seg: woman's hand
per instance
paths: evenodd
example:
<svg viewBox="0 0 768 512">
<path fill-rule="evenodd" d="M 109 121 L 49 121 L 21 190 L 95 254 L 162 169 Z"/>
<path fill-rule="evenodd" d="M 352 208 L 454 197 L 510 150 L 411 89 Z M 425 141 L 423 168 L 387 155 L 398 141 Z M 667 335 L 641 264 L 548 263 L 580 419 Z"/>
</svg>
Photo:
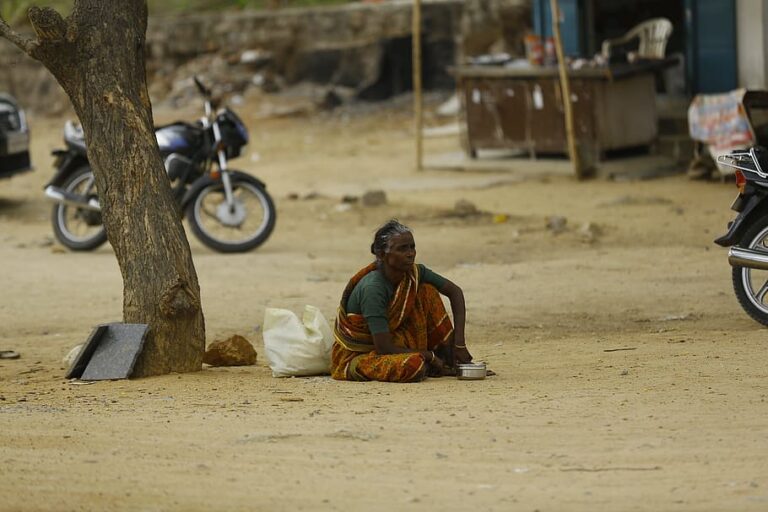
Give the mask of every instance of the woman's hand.
<svg viewBox="0 0 768 512">
<path fill-rule="evenodd" d="M 464 336 L 457 333 L 455 333 L 453 340 L 453 344 L 454 364 L 458 364 L 469 363 L 473 361 L 473 357 L 467 348 L 466 343 Z"/>
<path fill-rule="evenodd" d="M 454 347 L 454 357 L 456 364 L 468 363 L 472 362 L 473 357 L 465 345 L 463 347 L 459 346 Z"/>
</svg>

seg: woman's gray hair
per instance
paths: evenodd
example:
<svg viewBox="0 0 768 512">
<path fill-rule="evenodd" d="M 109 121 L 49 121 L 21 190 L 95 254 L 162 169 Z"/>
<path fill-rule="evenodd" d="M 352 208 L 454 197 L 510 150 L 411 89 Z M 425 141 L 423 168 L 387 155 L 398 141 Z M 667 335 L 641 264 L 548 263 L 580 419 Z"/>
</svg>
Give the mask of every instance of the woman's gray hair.
<svg viewBox="0 0 768 512">
<path fill-rule="evenodd" d="M 371 246 L 371 252 L 378 257 L 379 254 L 389 252 L 389 244 L 391 239 L 396 236 L 407 233 L 412 233 L 412 230 L 395 219 L 391 219 L 377 230 L 374 236 L 374 240 Z"/>
</svg>

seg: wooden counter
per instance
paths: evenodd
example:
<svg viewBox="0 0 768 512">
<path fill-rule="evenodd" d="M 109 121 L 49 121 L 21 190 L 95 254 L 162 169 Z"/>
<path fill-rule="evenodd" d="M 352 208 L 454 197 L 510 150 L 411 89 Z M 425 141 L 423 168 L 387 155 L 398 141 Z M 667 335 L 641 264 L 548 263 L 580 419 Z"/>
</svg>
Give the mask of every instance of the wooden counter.
<svg viewBox="0 0 768 512">
<path fill-rule="evenodd" d="M 557 67 L 508 68 L 501 66 L 463 66 L 450 69 L 456 78 L 462 106 L 463 126 L 462 143 L 469 156 L 476 157 L 478 149 L 524 149 L 533 157 L 538 153 L 567 153 L 567 145 L 562 97 Z M 643 63 L 607 68 L 585 68 L 570 71 L 571 93 L 577 141 L 583 151 L 592 152 L 595 160 L 602 159 L 606 151 L 653 144 L 657 136 L 657 122 L 654 71 L 659 68 L 659 63 Z"/>
</svg>

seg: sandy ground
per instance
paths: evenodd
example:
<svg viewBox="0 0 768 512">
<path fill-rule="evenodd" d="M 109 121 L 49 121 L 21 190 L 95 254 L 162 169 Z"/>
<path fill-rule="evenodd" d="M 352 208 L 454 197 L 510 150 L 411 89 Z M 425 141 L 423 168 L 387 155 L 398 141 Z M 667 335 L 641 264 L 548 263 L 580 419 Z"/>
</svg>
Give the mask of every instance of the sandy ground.
<svg viewBox="0 0 768 512">
<path fill-rule="evenodd" d="M 209 342 L 237 333 L 249 338 L 259 353 L 259 364 L 250 367 L 205 369 L 199 373 L 88 384 L 66 381 L 62 357 L 97 324 L 121 319 L 121 279 L 110 247 L 75 255 L 52 244 L 49 206 L 41 191 L 51 172 L 49 151 L 59 145 L 62 120 L 32 117 L 35 172 L 0 183 L 0 348 L 21 352 L 19 360 L 0 360 L 0 511 L 66 510 L 388 510 L 606 510 L 768 510 L 768 382 L 765 330 L 742 313 L 732 292 L 725 252 L 711 243 L 730 218 L 731 184 L 690 182 L 681 176 L 645 181 L 572 181 L 562 160 L 515 161 L 513 171 L 492 173 L 414 172 L 410 121 L 405 106 L 312 117 L 260 119 L 255 108 L 245 117 L 254 135 L 249 153 L 234 163 L 265 180 L 278 205 L 278 228 L 264 247 L 245 255 L 220 255 L 190 239 L 200 280 Z M 420 261 L 464 287 L 468 306 L 468 343 L 477 359 L 485 360 L 499 375 L 476 383 L 443 378 L 410 385 L 335 382 L 326 377 L 273 379 L 263 357 L 261 327 L 265 306 L 299 310 L 312 303 L 331 320 L 347 278 L 371 259 L 368 249 L 374 228 L 393 215 L 414 227 Z M 382 187 L 390 200 L 384 207 L 339 209 L 340 197 Z M 491 214 L 462 218 L 450 214 L 460 198 Z M 568 230 L 556 235 L 545 228 L 548 216 L 565 215 Z M 428 153 L 456 149 L 456 139 L 428 140 Z M 596 239 L 586 242 L 579 228 L 587 222 L 596 227 Z M 492 214 L 507 214 L 507 222 L 494 222 Z"/>
</svg>

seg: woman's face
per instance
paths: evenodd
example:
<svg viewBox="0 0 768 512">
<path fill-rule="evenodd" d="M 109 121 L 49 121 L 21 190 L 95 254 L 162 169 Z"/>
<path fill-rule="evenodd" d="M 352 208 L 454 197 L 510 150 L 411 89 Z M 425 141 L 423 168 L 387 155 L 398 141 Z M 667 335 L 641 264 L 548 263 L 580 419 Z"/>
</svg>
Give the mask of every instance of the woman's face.
<svg viewBox="0 0 768 512">
<path fill-rule="evenodd" d="M 385 265 L 399 271 L 406 272 L 412 267 L 415 261 L 416 253 L 415 242 L 412 233 L 404 233 L 395 236 L 390 239 L 389 246 L 389 251 L 384 253 L 383 261 Z"/>
</svg>

